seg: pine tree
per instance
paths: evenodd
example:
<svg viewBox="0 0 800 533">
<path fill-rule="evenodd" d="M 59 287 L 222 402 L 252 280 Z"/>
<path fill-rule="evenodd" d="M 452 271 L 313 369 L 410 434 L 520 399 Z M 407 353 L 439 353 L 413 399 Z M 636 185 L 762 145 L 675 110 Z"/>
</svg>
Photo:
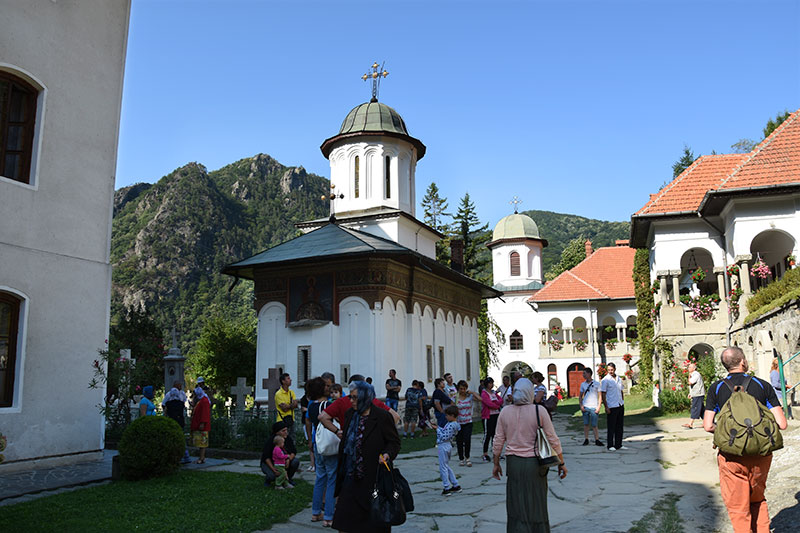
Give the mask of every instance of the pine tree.
<svg viewBox="0 0 800 533">
<path fill-rule="evenodd" d="M 684 146 L 683 154 L 679 160 L 674 163 L 672 167 L 673 173 L 673 178 L 678 176 L 686 169 L 697 159 L 690 148 L 686 144 Z"/>
<path fill-rule="evenodd" d="M 564 271 L 569 270 L 576 266 L 586 258 L 585 238 L 581 236 L 574 239 L 569 242 L 562 252 L 559 262 L 548 271 L 545 276 L 547 280 L 552 280 Z"/>
<path fill-rule="evenodd" d="M 768 137 L 771 133 L 787 119 L 790 115 L 789 111 L 784 111 L 784 113 L 780 113 L 776 115 L 775 119 L 769 119 L 764 129 L 763 130 L 764 138 Z"/>
<path fill-rule="evenodd" d="M 469 193 L 465 193 L 460 203 L 457 213 L 453 218 L 454 222 L 454 236 L 464 241 L 464 274 L 477 279 L 480 272 L 489 259 L 488 254 L 480 254 L 485 249 L 485 245 L 490 239 L 491 235 L 488 231 L 488 224 L 481 225 L 474 204 L 470 199 Z M 488 282 L 488 279 L 478 279 L 482 282 Z"/>
<path fill-rule="evenodd" d="M 451 227 L 445 220 L 452 215 L 446 212 L 448 205 L 447 199 L 440 196 L 438 187 L 435 182 L 431 182 L 421 203 L 423 210 L 423 221 L 434 229 L 444 234 L 446 236 L 436 244 L 436 258 L 438 262 L 449 265 L 450 259 L 450 239 Z"/>
</svg>

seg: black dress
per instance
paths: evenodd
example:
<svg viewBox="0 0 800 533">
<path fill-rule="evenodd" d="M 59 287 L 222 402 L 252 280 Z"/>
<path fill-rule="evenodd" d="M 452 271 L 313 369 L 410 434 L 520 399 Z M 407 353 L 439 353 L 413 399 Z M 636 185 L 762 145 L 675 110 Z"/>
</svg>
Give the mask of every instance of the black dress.
<svg viewBox="0 0 800 533">
<path fill-rule="evenodd" d="M 379 464 L 378 459 L 381 454 L 386 453 L 393 459 L 398 455 L 401 442 L 392 416 L 385 410 L 372 406 L 364 422 L 361 450 L 364 475 L 360 479 L 346 475 L 346 461 L 344 455 L 345 438 L 341 439 L 339 450 L 339 462 L 335 495 L 338 497 L 333 522 L 333 529 L 350 533 L 381 533 L 390 531 L 392 527 L 379 527 L 370 523 L 371 493 L 374 487 Z M 346 435 L 355 411 L 350 408 L 345 417 L 343 435 Z"/>
</svg>

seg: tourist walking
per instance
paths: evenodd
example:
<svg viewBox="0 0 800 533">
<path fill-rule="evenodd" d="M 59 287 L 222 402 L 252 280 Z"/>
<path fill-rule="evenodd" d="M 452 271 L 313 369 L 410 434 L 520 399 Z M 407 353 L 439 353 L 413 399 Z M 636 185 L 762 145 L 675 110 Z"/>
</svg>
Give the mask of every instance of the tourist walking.
<svg viewBox="0 0 800 533">
<path fill-rule="evenodd" d="M 405 393 L 405 407 L 403 421 L 403 437 L 414 438 L 417 424 L 420 416 L 421 402 L 421 392 L 418 386 L 417 380 L 412 380 L 412 386 L 407 389 Z"/>
<path fill-rule="evenodd" d="M 394 459 L 400 450 L 401 441 L 392 416 L 387 412 L 374 406 L 372 401 L 375 397 L 375 389 L 364 381 L 355 381 L 350 384 L 350 397 L 353 408 L 348 411 L 342 431 L 343 435 L 339 448 L 337 477 L 335 494 L 338 498 L 332 524 L 333 528 L 343 532 L 356 533 L 378 533 L 391 531 L 391 526 L 375 525 L 370 520 L 370 509 L 378 468 L 388 468 L 388 462 Z"/>
<path fill-rule="evenodd" d="M 436 430 L 437 434 L 437 445 L 439 469 L 443 485 L 442 495 L 448 496 L 448 495 L 461 492 L 462 490 L 452 469 L 449 465 L 452 449 L 451 439 L 460 431 L 460 426 L 457 420 L 459 415 L 458 408 L 453 405 L 449 405 L 445 410 L 445 417 L 446 423 L 443 427 L 433 423 L 433 426 Z"/>
<path fill-rule="evenodd" d="M 142 390 L 143 395 L 140 401 L 139 408 L 139 414 L 141 417 L 146 416 L 152 416 L 156 414 L 156 410 L 155 405 L 152 401 L 154 397 L 154 390 L 153 386 L 145 386 Z"/>
<path fill-rule="evenodd" d="M 772 454 L 743 456 L 719 451 L 717 459 L 718 464 L 721 494 L 726 507 L 735 533 L 768 533 L 770 529 L 770 520 L 765 495 L 766 483 L 772 460 Z M 715 417 L 730 398 L 734 387 L 740 387 L 757 401 L 768 408 L 779 428 L 786 429 L 787 423 L 785 415 L 773 388 L 770 384 L 756 377 L 747 375 L 749 366 L 743 352 L 739 347 L 728 347 L 721 354 L 722 364 L 728 372 L 728 376 L 711 384 L 707 394 L 703 426 L 706 431 L 713 433 L 715 429 Z"/>
<path fill-rule="evenodd" d="M 491 377 L 487 377 L 483 383 L 483 389 L 481 392 L 481 416 L 484 427 L 484 438 L 483 443 L 482 458 L 485 462 L 489 462 L 488 449 L 495 435 L 496 429 L 497 421 L 503 402 L 501 395 L 494 390 L 494 381 Z"/>
<path fill-rule="evenodd" d="M 623 433 L 624 407 L 624 397 L 622 380 L 616 374 L 616 365 L 613 363 L 607 363 L 608 374 L 601 380 L 601 389 L 602 401 L 607 415 L 607 445 L 609 451 L 625 450 L 628 448 L 622 445 Z"/>
<path fill-rule="evenodd" d="M 774 389 L 777 397 L 780 403 L 782 400 L 783 392 L 781 386 L 779 366 L 779 362 L 777 357 L 772 360 L 770 375 L 770 384 Z M 785 386 L 788 391 L 792 386 L 785 382 Z"/>
<path fill-rule="evenodd" d="M 192 411 L 192 415 L 190 428 L 192 437 L 193 445 L 199 449 L 199 457 L 195 462 L 201 464 L 205 462 L 205 458 L 206 450 L 209 445 L 210 417 L 210 412 L 211 408 L 210 399 L 200 384 L 203 383 L 202 378 L 198 378 L 198 386 L 194 389 L 195 401 Z"/>
<path fill-rule="evenodd" d="M 288 430 L 288 436 L 286 437 L 294 446 L 293 430 L 294 432 L 294 412 L 298 405 L 298 401 L 294 392 L 290 388 L 292 381 L 289 373 L 284 373 L 279 376 L 280 387 L 274 396 L 276 405 L 276 420 L 284 422 L 287 426 Z"/>
<path fill-rule="evenodd" d="M 287 456 L 285 464 L 286 468 L 287 478 L 291 482 L 300 465 L 300 460 L 296 457 L 297 451 L 293 442 L 287 438 L 289 434 L 289 430 L 287 424 L 282 421 L 275 422 L 271 429 L 271 435 L 265 442 L 260 461 L 260 467 L 265 476 L 264 484 L 268 485 L 275 481 L 280 474 L 273 461 L 274 438 L 277 436 L 284 438 L 284 442 L 283 449 Z"/>
<path fill-rule="evenodd" d="M 352 403 L 349 396 L 346 397 L 342 396 L 326 407 L 319 415 L 319 421 L 324 427 L 342 437 L 342 430 L 347 412 L 352 408 Z M 395 425 L 400 421 L 399 415 L 380 400 L 373 397 L 373 405 L 381 409 L 389 412 L 393 418 Z M 364 381 L 363 375 L 355 374 L 350 377 L 350 383 L 358 381 Z M 338 428 L 332 424 L 332 420 L 337 420 L 339 424 Z"/>
<path fill-rule="evenodd" d="M 505 444 L 506 450 L 506 468 L 507 484 L 506 489 L 507 533 L 549 533 L 550 529 L 547 502 L 547 480 L 548 466 L 540 466 L 538 458 L 539 454 L 539 445 L 537 435 L 540 424 L 550 445 L 559 458 L 558 472 L 561 479 L 565 478 L 567 474 L 560 441 L 545 408 L 533 403 L 534 387 L 530 380 L 523 378 L 516 381 L 513 404 L 505 407 L 500 412 L 493 447 L 493 478 L 500 480 L 503 472 L 500 463 L 500 455 Z"/>
<path fill-rule="evenodd" d="M 323 521 L 323 526 L 330 527 L 333 519 L 335 504 L 334 491 L 335 493 L 338 446 L 332 454 L 324 455 L 316 446 L 316 437 L 318 432 L 324 431 L 337 441 L 338 437 L 332 435 L 323 427 L 319 427 L 319 412 L 326 408 L 329 402 L 325 393 L 326 389 L 326 382 L 321 378 L 314 378 L 307 383 L 306 387 L 307 395 L 313 400 L 309 403 L 308 412 L 308 418 L 312 428 L 312 435 L 311 439 L 313 456 L 315 456 L 316 474 L 312 500 L 312 522 Z"/>
<path fill-rule="evenodd" d="M 437 425 L 443 427 L 447 423 L 445 415 L 445 410 L 453 401 L 445 389 L 446 383 L 444 378 L 436 378 L 434 382 L 435 388 L 432 398 L 433 402 L 435 416 Z"/>
<path fill-rule="evenodd" d="M 593 372 L 591 368 L 583 368 L 584 383 L 581 383 L 579 394 L 579 404 L 583 419 L 584 431 L 584 438 L 583 446 L 589 445 L 589 434 L 590 428 L 593 430 L 595 445 L 600 446 L 605 445 L 599 439 L 598 423 L 599 419 L 599 410 L 602 400 L 600 383 L 592 378 Z"/>
<path fill-rule="evenodd" d="M 701 375 L 697 370 L 697 365 L 691 362 L 688 366 L 689 377 L 688 381 L 690 388 L 688 395 L 691 401 L 690 414 L 690 421 L 682 425 L 686 428 L 691 430 L 696 419 L 702 424 L 704 410 L 705 388 L 703 379 Z"/>
<path fill-rule="evenodd" d="M 465 380 L 460 380 L 457 384 L 458 390 L 456 400 L 456 406 L 458 410 L 458 416 L 457 421 L 460 426 L 456 439 L 460 466 L 472 467 L 472 463 L 470 459 L 472 431 L 473 429 L 473 398 L 481 402 L 481 397 L 473 391 L 468 391 L 469 385 Z"/>
<path fill-rule="evenodd" d="M 402 384 L 401 380 L 397 379 L 395 369 L 391 369 L 389 372 L 389 378 L 385 381 L 386 395 L 385 404 L 397 412 L 399 408 L 399 394 L 401 390 Z"/>
</svg>

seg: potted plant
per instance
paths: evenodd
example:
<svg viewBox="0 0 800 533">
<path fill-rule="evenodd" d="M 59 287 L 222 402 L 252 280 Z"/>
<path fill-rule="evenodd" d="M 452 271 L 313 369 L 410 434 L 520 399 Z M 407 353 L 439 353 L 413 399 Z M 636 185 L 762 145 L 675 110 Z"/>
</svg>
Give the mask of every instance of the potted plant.
<svg viewBox="0 0 800 533">
<path fill-rule="evenodd" d="M 627 364 L 629 364 L 632 359 L 632 355 L 629 353 L 627 353 L 622 356 L 623 361 Z"/>
<path fill-rule="evenodd" d="M 653 283 L 651 287 L 651 293 L 654 294 L 658 293 L 660 290 L 661 285 L 659 279 L 656 279 Z"/>
<path fill-rule="evenodd" d="M 634 373 L 632 369 L 629 369 L 625 371 L 625 377 L 626 377 L 631 380 L 633 379 L 633 377 Z"/>
<path fill-rule="evenodd" d="M 759 258 L 750 269 L 750 272 L 754 277 L 762 279 L 767 279 L 771 275 L 771 271 L 769 267 L 765 264 L 763 260 Z"/>
<path fill-rule="evenodd" d="M 617 341 L 616 339 L 608 339 L 605 343 L 607 350 L 612 351 L 616 349 Z"/>
<path fill-rule="evenodd" d="M 580 334 L 585 332 L 585 328 L 583 327 L 576 327 L 575 330 L 576 333 Z"/>
<path fill-rule="evenodd" d="M 604 377 L 608 374 L 607 365 L 604 363 L 602 363 L 597 366 L 597 373 L 598 377 L 602 379 Z"/>
<path fill-rule="evenodd" d="M 736 276 L 740 273 L 740 268 L 738 264 L 733 264 L 728 267 L 727 271 L 730 277 L 731 276 Z"/>
<path fill-rule="evenodd" d="M 579 339 L 575 340 L 574 344 L 576 349 L 579 351 L 585 351 L 587 347 L 587 341 Z"/>
<path fill-rule="evenodd" d="M 794 267 L 796 263 L 796 259 L 795 256 L 790 254 L 787 258 L 788 265 L 791 267 Z"/>
<path fill-rule="evenodd" d="M 559 351 L 562 349 L 563 345 L 561 341 L 557 339 L 551 339 L 549 342 L 550 347 L 555 351 Z"/>
<path fill-rule="evenodd" d="M 552 326 L 550 329 L 551 336 L 552 335 L 557 335 L 561 332 L 561 328 L 558 326 Z"/>
<path fill-rule="evenodd" d="M 691 278 L 694 283 L 698 283 L 702 282 L 705 278 L 706 277 L 706 273 L 702 268 L 698 267 L 692 274 Z"/>
</svg>

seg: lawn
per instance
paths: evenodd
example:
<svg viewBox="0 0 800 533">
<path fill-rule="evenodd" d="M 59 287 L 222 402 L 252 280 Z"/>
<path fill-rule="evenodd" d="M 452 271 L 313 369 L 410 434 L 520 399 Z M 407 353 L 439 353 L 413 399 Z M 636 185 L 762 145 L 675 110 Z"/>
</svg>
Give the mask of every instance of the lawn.
<svg viewBox="0 0 800 533">
<path fill-rule="evenodd" d="M 660 408 L 655 408 L 649 395 L 632 395 L 625 395 L 625 413 L 624 426 L 643 425 L 653 425 L 657 420 L 674 418 L 689 417 L 689 411 L 684 411 L 677 413 L 664 413 Z M 568 422 L 568 429 L 572 431 L 583 430 L 583 424 L 580 411 L 578 398 L 569 398 L 558 403 L 557 412 L 571 417 Z M 606 415 L 602 413 L 602 408 L 598 424 L 598 429 L 607 429 Z"/>
<path fill-rule="evenodd" d="M 269 528 L 272 524 L 286 521 L 292 515 L 304 509 L 311 499 L 313 486 L 299 480 L 295 489 L 280 491 L 263 486 L 263 476 L 250 474 L 182 470 L 171 476 L 136 482 L 120 481 L 59 494 L 0 508 L 0 532 L 97 531 L 109 532 L 150 531 L 192 531 L 247 532 Z"/>
</svg>

